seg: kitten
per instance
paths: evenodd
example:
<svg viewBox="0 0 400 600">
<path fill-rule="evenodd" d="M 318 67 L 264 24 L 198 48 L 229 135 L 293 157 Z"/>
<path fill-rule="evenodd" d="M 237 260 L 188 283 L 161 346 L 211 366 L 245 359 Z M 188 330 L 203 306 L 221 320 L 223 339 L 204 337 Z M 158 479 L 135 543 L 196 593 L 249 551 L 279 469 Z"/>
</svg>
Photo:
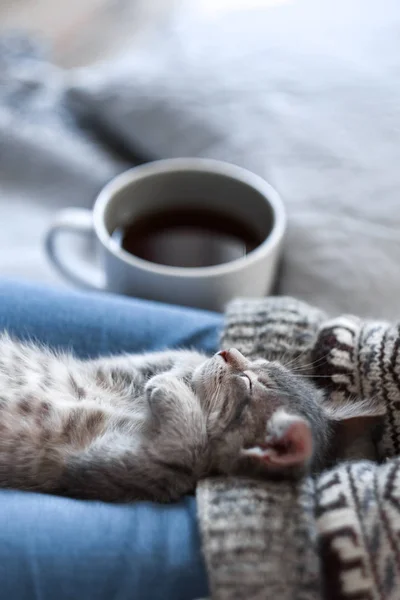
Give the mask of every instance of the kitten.
<svg viewBox="0 0 400 600">
<path fill-rule="evenodd" d="M 278 363 L 265 360 L 249 361 L 236 349 L 224 350 L 209 358 L 198 352 L 182 350 L 81 361 L 70 354 L 58 354 L 37 345 L 15 341 L 3 334 L 0 338 L 0 486 L 108 501 L 130 501 L 136 499 L 170 501 L 194 490 L 198 480 L 210 474 L 241 474 L 262 476 L 299 474 L 308 469 L 320 468 L 328 454 L 334 421 L 368 419 L 382 413 L 366 402 L 351 403 L 335 410 L 323 401 L 323 393 L 305 378 L 296 375 Z"/>
</svg>

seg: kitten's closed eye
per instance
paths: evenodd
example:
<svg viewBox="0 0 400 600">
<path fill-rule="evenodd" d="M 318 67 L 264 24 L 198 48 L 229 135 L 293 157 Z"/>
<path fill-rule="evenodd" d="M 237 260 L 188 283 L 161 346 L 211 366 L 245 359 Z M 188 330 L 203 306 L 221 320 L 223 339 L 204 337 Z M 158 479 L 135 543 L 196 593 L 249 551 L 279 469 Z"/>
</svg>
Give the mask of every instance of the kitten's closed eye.
<svg viewBox="0 0 400 600">
<path fill-rule="evenodd" d="M 242 373 L 241 372 L 240 377 L 245 383 L 247 390 L 251 393 L 253 385 L 250 376 L 246 373 Z"/>
</svg>

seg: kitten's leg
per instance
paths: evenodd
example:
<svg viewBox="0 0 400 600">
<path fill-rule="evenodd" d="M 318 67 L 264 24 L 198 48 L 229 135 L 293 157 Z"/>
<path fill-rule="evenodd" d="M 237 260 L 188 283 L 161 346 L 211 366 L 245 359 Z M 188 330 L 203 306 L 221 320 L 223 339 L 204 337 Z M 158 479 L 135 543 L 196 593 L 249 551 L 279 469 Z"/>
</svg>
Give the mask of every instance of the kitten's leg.
<svg viewBox="0 0 400 600">
<path fill-rule="evenodd" d="M 165 502 L 174 501 L 186 494 L 194 491 L 196 481 L 192 470 L 185 467 L 180 459 L 174 462 L 166 449 L 155 439 L 148 443 L 133 444 L 131 440 L 116 437 L 112 440 L 103 439 L 86 450 L 67 457 L 62 475 L 56 493 L 82 499 L 92 499 L 113 502 L 128 502 L 136 500 L 147 500 Z"/>
<path fill-rule="evenodd" d="M 175 376 L 171 376 L 171 372 L 157 375 L 151 378 L 147 383 L 145 387 L 145 391 L 149 405 L 153 415 L 158 419 L 165 423 L 172 413 L 175 422 L 180 421 L 193 425 L 197 423 L 205 426 L 204 421 L 204 416 L 198 398 L 183 380 Z M 177 402 L 179 405 L 179 410 L 175 410 Z"/>
<path fill-rule="evenodd" d="M 184 468 L 194 473 L 194 478 L 198 480 L 206 468 L 208 457 L 208 441 L 206 416 L 198 398 L 190 388 L 181 380 L 166 374 L 161 374 L 151 379 L 146 385 L 145 390 L 152 417 L 150 427 L 160 453 L 160 457 L 175 464 L 179 464 Z"/>
<path fill-rule="evenodd" d="M 110 357 L 106 357 L 90 361 L 90 365 L 101 372 L 119 369 L 129 371 L 137 371 L 146 380 L 155 375 L 175 368 L 180 368 L 185 371 L 193 369 L 206 359 L 205 355 L 198 352 L 186 350 L 166 350 L 161 352 L 147 353 L 140 355 L 125 355 Z"/>
</svg>

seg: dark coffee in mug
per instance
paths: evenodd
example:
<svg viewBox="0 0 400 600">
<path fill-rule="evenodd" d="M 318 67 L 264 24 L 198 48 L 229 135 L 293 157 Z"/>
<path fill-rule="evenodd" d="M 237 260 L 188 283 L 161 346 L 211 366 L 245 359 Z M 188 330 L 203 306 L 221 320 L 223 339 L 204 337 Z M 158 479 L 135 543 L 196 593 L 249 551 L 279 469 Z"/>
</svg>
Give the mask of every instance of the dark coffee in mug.
<svg viewBox="0 0 400 600">
<path fill-rule="evenodd" d="M 256 248 L 263 240 L 251 227 L 237 218 L 215 210 L 198 206 L 188 207 L 182 207 L 176 206 L 140 216 L 132 222 L 116 228 L 113 233 L 112 237 L 123 249 L 133 255 L 150 262 L 177 267 L 193 268 L 214 266 L 232 261 L 244 256 Z"/>
</svg>

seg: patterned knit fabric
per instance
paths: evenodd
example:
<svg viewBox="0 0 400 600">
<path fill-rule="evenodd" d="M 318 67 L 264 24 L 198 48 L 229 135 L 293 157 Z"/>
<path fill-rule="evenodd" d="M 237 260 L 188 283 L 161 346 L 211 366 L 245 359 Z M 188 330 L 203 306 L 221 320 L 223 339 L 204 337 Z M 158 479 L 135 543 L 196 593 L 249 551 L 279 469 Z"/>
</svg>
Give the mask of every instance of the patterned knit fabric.
<svg viewBox="0 0 400 600">
<path fill-rule="evenodd" d="M 353 316 L 345 316 L 323 323 L 312 353 L 315 364 L 315 374 L 329 376 L 324 384 L 330 392 L 332 399 L 339 402 L 350 395 L 365 398 L 371 398 L 386 405 L 387 411 L 384 433 L 379 448 L 381 458 L 400 456 L 400 325 L 392 326 L 385 322 L 363 321 Z"/>
<path fill-rule="evenodd" d="M 380 465 L 369 461 L 343 463 L 314 479 L 309 477 L 300 482 L 264 482 L 232 478 L 209 479 L 199 484 L 197 492 L 200 522 L 212 596 L 215 600 L 310 600 L 326 598 L 332 600 L 400 600 L 400 460 L 393 458 Z M 367 397 L 386 404 L 388 410 L 384 432 L 379 448 L 382 458 L 399 455 L 400 431 L 400 337 L 398 328 L 382 322 L 364 322 L 354 317 L 343 317 L 329 321 L 321 311 L 289 298 L 268 298 L 260 300 L 235 300 L 228 308 L 222 347 L 236 347 L 249 357 L 279 358 L 288 364 L 292 361 L 318 375 L 335 403 L 347 397 Z"/>
</svg>

